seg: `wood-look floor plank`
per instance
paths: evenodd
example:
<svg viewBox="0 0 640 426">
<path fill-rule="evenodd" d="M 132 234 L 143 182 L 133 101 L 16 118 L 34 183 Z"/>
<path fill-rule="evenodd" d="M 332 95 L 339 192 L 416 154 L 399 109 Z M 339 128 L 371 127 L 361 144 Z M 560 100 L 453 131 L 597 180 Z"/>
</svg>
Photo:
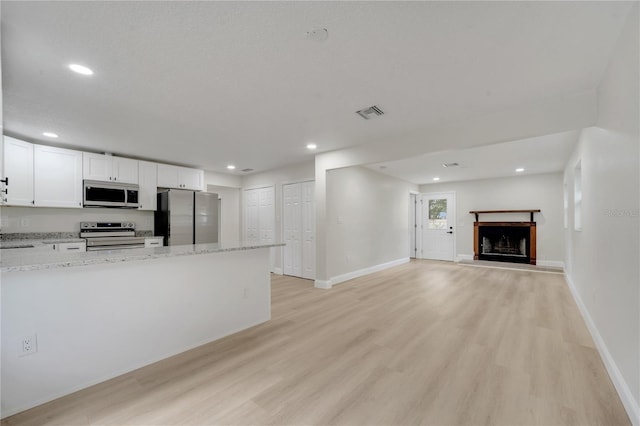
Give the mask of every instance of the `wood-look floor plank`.
<svg viewBox="0 0 640 426">
<path fill-rule="evenodd" d="M 482 268 L 434 261 L 413 261 L 408 264 L 349 281 L 330 290 L 314 289 L 312 281 L 284 276 L 272 276 L 272 320 L 268 322 L 5 419 L 1 426 L 36 425 L 428 425 L 629 425 L 629 421 L 562 275 L 515 269 Z"/>
</svg>

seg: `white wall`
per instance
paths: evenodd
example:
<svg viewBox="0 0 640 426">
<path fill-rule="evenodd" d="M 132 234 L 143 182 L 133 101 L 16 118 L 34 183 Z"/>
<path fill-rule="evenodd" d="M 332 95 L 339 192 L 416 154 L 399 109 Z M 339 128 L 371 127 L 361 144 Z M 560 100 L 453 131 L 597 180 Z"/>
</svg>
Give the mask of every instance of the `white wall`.
<svg viewBox="0 0 640 426">
<path fill-rule="evenodd" d="M 83 208 L 79 209 L 55 208 L 13 207 L 3 206 L 0 210 L 2 229 L 2 233 L 58 232 L 80 232 L 80 221 L 105 221 L 118 222 L 133 221 L 136 225 L 136 230 L 153 230 L 154 212 L 125 209 L 101 208 Z"/>
<path fill-rule="evenodd" d="M 205 171 L 204 179 L 205 187 L 208 185 L 212 185 L 224 187 L 239 188 L 242 186 L 242 177 L 238 175 L 214 172 L 210 171 Z"/>
<path fill-rule="evenodd" d="M 420 185 L 420 193 L 454 191 L 456 195 L 456 256 L 466 258 L 473 255 L 473 224 L 476 217 L 468 212 L 474 210 L 529 209 L 541 209 L 540 213 L 535 214 L 534 219 L 537 224 L 537 259 L 539 265 L 561 266 L 564 259 L 563 218 L 563 178 L 560 172 L 550 174 L 528 175 L 501 178 L 459 182 Z M 480 221 L 529 221 L 529 214 L 486 214 L 479 217 Z"/>
<path fill-rule="evenodd" d="M 327 269 L 329 280 L 335 283 L 337 277 L 376 267 L 385 263 L 409 260 L 409 205 L 410 191 L 417 189 L 416 185 L 385 175 L 363 167 L 348 167 L 328 171 L 326 178 L 326 213 Z"/>
<path fill-rule="evenodd" d="M 616 387 L 634 424 L 640 425 L 640 274 L 639 270 L 640 248 L 639 146 L 640 142 L 639 121 L 640 114 L 639 97 L 639 55 L 638 6 L 636 3 L 599 88 L 598 127 L 585 129 L 565 171 L 569 198 L 569 226 L 565 232 L 567 248 L 567 278 Z M 574 180 L 574 165 L 581 160 L 582 180 L 582 231 L 574 230 L 573 184 Z"/>
<path fill-rule="evenodd" d="M 274 234 L 275 242 L 282 242 L 282 208 L 283 204 L 282 193 L 282 184 L 314 180 L 315 167 L 314 160 L 309 161 L 265 172 L 246 176 L 242 180 L 242 185 L 243 189 L 248 189 L 269 186 L 275 186 L 275 219 Z M 283 251 L 282 247 L 272 248 L 273 254 L 273 270 L 282 273 Z M 243 215 L 242 209 L 240 212 L 240 224 L 241 230 L 244 226 L 242 219 Z M 244 228 L 241 234 L 244 235 Z"/>
</svg>

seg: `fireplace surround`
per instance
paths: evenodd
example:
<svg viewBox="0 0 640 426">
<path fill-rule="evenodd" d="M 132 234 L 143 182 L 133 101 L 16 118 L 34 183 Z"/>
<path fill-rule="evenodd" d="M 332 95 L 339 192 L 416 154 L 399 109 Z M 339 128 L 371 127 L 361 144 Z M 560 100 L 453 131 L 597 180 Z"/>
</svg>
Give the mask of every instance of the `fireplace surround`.
<svg viewBox="0 0 640 426">
<path fill-rule="evenodd" d="M 474 260 L 487 260 L 504 262 L 536 264 L 536 224 L 533 220 L 533 215 L 541 210 L 488 210 L 484 211 L 471 211 L 476 217 L 474 224 Z M 482 222 L 478 220 L 478 215 L 482 213 L 529 213 L 531 221 L 513 222 Z"/>
</svg>

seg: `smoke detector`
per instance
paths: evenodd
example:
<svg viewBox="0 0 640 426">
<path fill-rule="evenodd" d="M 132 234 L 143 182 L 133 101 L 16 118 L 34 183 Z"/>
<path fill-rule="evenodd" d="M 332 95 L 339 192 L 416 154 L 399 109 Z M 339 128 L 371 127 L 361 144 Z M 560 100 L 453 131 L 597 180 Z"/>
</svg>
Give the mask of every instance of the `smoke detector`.
<svg viewBox="0 0 640 426">
<path fill-rule="evenodd" d="M 451 163 L 443 163 L 442 166 L 446 168 L 452 167 L 456 167 L 459 166 L 459 163 L 453 162 Z"/>
<path fill-rule="evenodd" d="M 321 28 L 319 29 L 314 29 L 306 33 L 306 35 L 307 39 L 312 41 L 321 42 L 326 41 L 328 38 L 328 30 L 325 28 Z"/>
<path fill-rule="evenodd" d="M 374 117 L 383 115 L 385 113 L 378 106 L 374 105 L 372 106 L 355 112 L 363 118 L 367 120 Z"/>
</svg>

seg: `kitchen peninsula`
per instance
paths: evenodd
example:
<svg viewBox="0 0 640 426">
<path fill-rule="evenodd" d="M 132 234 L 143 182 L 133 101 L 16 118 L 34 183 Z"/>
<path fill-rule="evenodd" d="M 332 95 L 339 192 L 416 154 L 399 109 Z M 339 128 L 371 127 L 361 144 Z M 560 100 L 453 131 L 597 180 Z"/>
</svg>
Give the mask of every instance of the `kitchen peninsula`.
<svg viewBox="0 0 640 426">
<path fill-rule="evenodd" d="M 63 253 L 16 250 L 3 250 L 0 268 L 2 283 L 2 416 L 15 413 L 266 321 L 270 319 L 270 248 L 283 244 L 243 245 L 200 244 L 107 252 Z M 37 352 L 24 355 L 22 344 L 23 339 L 32 336 Z"/>
</svg>

